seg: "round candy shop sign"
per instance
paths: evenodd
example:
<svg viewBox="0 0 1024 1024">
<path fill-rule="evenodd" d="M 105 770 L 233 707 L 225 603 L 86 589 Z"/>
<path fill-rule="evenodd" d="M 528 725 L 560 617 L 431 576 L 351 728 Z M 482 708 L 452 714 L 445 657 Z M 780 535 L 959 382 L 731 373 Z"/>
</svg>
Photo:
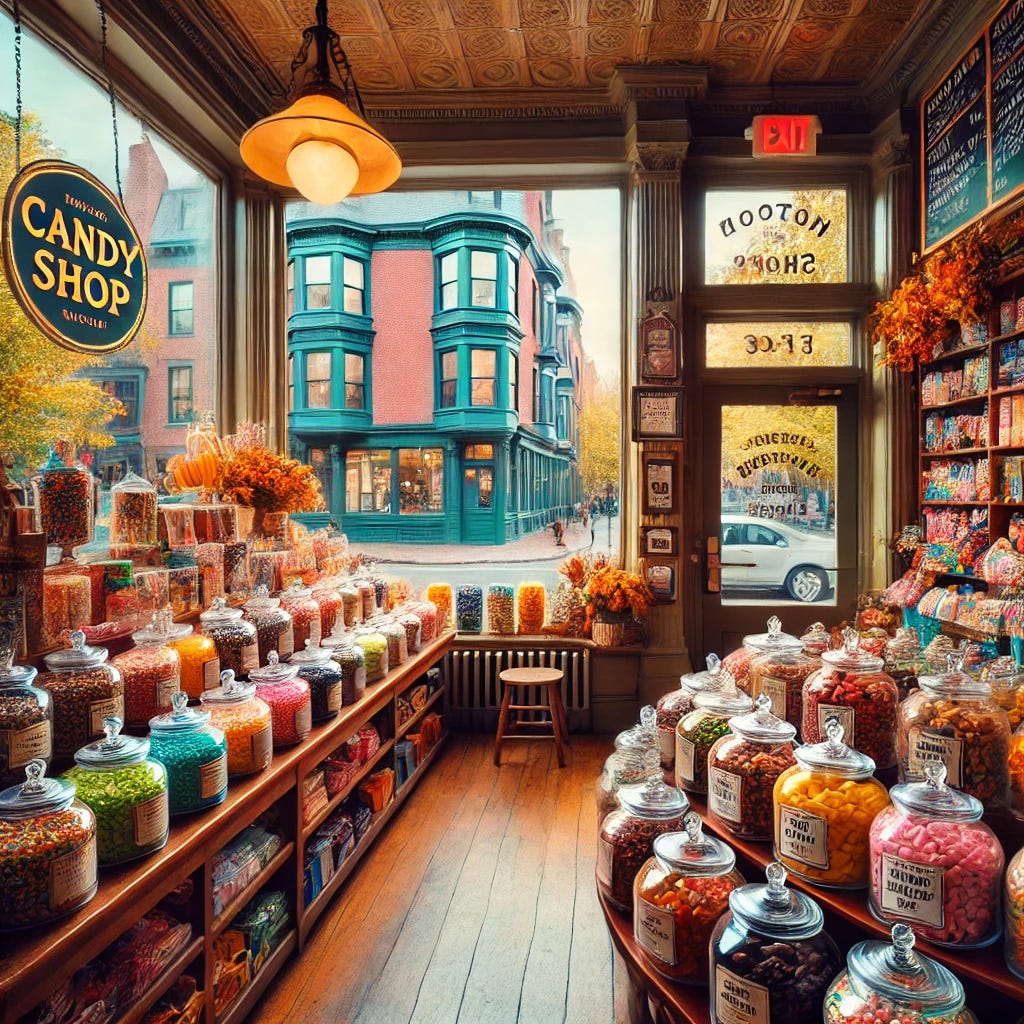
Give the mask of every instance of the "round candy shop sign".
<svg viewBox="0 0 1024 1024">
<path fill-rule="evenodd" d="M 147 304 L 147 269 L 142 243 L 119 200 L 96 178 L 78 166 L 60 161 L 40 160 L 25 166 L 8 189 L 3 212 L 3 265 L 12 291 L 32 323 L 57 344 L 72 351 L 97 354 L 115 351 L 129 344 L 141 325 Z"/>
</svg>

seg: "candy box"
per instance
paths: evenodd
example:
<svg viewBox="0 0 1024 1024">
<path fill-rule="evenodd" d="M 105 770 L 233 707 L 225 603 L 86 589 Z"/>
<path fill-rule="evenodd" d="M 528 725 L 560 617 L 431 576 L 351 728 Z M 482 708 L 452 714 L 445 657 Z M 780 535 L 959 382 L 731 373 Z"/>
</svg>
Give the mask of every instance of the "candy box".
<svg viewBox="0 0 1024 1024">
<path fill-rule="evenodd" d="M 356 763 L 343 758 L 331 756 L 323 764 L 324 778 L 327 796 L 332 797 L 344 790 L 352 783 L 358 773 L 360 766 Z"/>
<path fill-rule="evenodd" d="M 212 863 L 213 905 L 214 916 L 218 916 L 232 900 L 254 880 L 280 847 L 281 837 L 261 827 L 251 826 L 244 830 L 214 856 Z"/>
<path fill-rule="evenodd" d="M 380 747 L 380 737 L 376 728 L 369 724 L 361 727 L 341 748 L 344 757 L 359 764 L 365 764 Z"/>
<path fill-rule="evenodd" d="M 249 984 L 252 976 L 249 951 L 246 947 L 244 937 L 239 930 L 230 927 L 214 940 L 213 988 L 215 1013 L 219 1016 Z"/>
<path fill-rule="evenodd" d="M 405 783 L 415 770 L 416 765 L 415 756 L 415 744 L 407 739 L 396 743 L 396 760 L 397 784 L 399 788 Z"/>
<path fill-rule="evenodd" d="M 393 769 L 385 768 L 380 771 L 370 775 L 359 786 L 359 795 L 373 813 L 377 813 L 384 809 L 391 801 L 394 795 L 395 783 L 395 774 Z"/>
<path fill-rule="evenodd" d="M 342 807 L 349 815 L 353 821 L 355 842 L 358 843 L 366 833 L 372 821 L 372 811 L 365 805 L 357 794 L 353 794 L 343 802 Z"/>
<path fill-rule="evenodd" d="M 277 890 L 257 895 L 238 915 L 227 930 L 239 933 L 251 959 L 251 973 L 256 975 L 288 926 L 288 908 L 286 894 Z"/>
<path fill-rule="evenodd" d="M 313 835 L 306 845 L 304 860 L 304 902 L 307 907 L 315 900 L 334 873 L 334 865 L 330 839 Z"/>
<path fill-rule="evenodd" d="M 326 808 L 329 801 L 329 796 L 325 783 L 325 768 L 319 767 L 308 774 L 303 780 L 302 793 L 303 821 L 307 822 L 311 821 Z"/>
</svg>

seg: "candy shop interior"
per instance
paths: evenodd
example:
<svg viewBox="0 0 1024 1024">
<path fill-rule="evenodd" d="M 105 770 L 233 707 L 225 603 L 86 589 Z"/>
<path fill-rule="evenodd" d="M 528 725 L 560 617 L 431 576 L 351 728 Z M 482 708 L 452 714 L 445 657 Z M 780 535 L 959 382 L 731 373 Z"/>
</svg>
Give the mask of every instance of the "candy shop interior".
<svg viewBox="0 0 1024 1024">
<path fill-rule="evenodd" d="M 4 193 L 0 281 L 0 1024 L 277 1024 L 289 1019 L 378 1021 L 936 1024 L 1024 1020 L 1024 6 L 1021 0 L 506 0 L 0 0 L 0 185 Z"/>
</svg>

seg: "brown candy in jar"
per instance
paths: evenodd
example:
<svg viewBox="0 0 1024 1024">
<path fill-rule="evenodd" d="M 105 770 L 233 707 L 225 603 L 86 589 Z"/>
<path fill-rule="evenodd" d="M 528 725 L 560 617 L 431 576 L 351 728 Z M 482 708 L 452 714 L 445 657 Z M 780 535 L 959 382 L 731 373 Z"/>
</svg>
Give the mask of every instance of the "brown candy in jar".
<svg viewBox="0 0 1024 1024">
<path fill-rule="evenodd" d="M 803 688 L 805 679 L 822 665 L 820 658 L 805 653 L 803 640 L 783 633 L 780 620 L 773 616 L 768 623 L 768 632 L 756 640 L 763 650 L 754 656 L 749 665 L 747 691 L 754 700 L 763 693 L 771 699 L 771 713 L 799 729 L 801 721 Z"/>
<path fill-rule="evenodd" d="M 717 655 L 712 653 L 706 656 L 707 669 L 703 672 L 681 675 L 679 687 L 662 696 L 658 701 L 656 707 L 656 721 L 660 753 L 661 765 L 669 773 L 674 770 L 676 727 L 679 720 L 693 709 L 693 695 L 703 687 L 707 677 L 715 674 L 719 671 L 721 662 Z"/>
<path fill-rule="evenodd" d="M 760 655 L 778 653 L 784 650 L 802 650 L 803 644 L 800 639 L 784 632 L 780 618 L 773 615 L 767 620 L 765 633 L 744 635 L 741 648 L 727 656 L 723 662 L 723 668 L 731 673 L 742 691 L 752 697 L 756 697 L 757 693 L 753 692 L 750 672 L 754 659 Z"/>
</svg>

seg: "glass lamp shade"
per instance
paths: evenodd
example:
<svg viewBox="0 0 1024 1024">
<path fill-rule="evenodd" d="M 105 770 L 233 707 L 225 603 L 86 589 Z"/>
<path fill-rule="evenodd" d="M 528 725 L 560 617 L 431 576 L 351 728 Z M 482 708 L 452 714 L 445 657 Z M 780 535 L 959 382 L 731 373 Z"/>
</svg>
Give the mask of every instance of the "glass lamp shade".
<svg viewBox="0 0 1024 1024">
<path fill-rule="evenodd" d="M 345 148 L 335 142 L 318 139 L 311 139 L 299 143 L 291 150 L 286 161 L 286 169 L 294 185 L 304 197 L 314 203 L 328 205 L 339 202 L 351 193 L 359 175 L 359 166 L 354 156 Z"/>
<path fill-rule="evenodd" d="M 359 195 L 384 191 L 397 179 L 401 171 L 401 161 L 393 146 L 379 133 L 343 102 L 341 90 L 329 84 L 322 84 L 301 95 L 288 107 L 256 123 L 243 136 L 240 145 L 241 158 L 251 170 L 263 179 L 278 185 L 296 188 L 313 201 L 323 202 L 304 190 L 311 184 L 294 179 L 290 172 L 294 169 L 303 175 L 320 162 L 328 148 L 338 151 L 331 154 L 326 178 L 337 176 L 344 161 L 349 177 L 353 172 L 345 156 L 354 161 L 357 173 L 351 190 L 338 195 L 340 183 L 330 182 L 330 202 L 337 202 L 347 194 Z M 318 183 L 316 191 L 325 194 L 318 175 L 312 172 Z M 309 146 L 313 142 L 327 145 Z"/>
</svg>

